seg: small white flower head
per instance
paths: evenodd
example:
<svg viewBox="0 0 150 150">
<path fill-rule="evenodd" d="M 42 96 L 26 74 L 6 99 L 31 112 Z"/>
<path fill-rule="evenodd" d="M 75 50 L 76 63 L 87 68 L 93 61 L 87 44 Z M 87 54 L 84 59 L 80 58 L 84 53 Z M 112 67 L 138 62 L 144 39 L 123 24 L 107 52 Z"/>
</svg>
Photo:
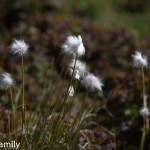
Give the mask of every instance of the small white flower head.
<svg viewBox="0 0 150 150">
<path fill-rule="evenodd" d="M 21 56 L 25 54 L 26 54 L 29 49 L 29 46 L 23 41 L 25 40 L 14 40 L 10 47 L 11 48 L 11 52 L 14 54 L 17 54 Z"/>
<path fill-rule="evenodd" d="M 73 86 L 70 86 L 69 89 L 69 95 L 70 97 L 74 96 L 74 90 Z"/>
<path fill-rule="evenodd" d="M 2 89 L 6 89 L 12 86 L 14 82 L 10 74 L 8 73 L 3 73 L 0 78 L 0 88 Z"/>
<path fill-rule="evenodd" d="M 78 56 L 77 57 L 83 56 L 85 54 L 85 50 L 82 40 L 81 36 L 79 35 L 78 37 L 74 36 L 68 36 L 66 40 L 65 44 L 62 45 L 62 48 L 64 52 L 65 53 L 69 55 L 73 55 L 74 57 Z"/>
<path fill-rule="evenodd" d="M 69 66 L 70 75 L 72 76 L 73 72 L 73 68 L 74 70 L 74 78 L 80 80 L 80 78 L 84 76 L 85 72 L 87 72 L 87 69 L 86 64 L 78 60 L 73 59 L 70 63 Z"/>
<path fill-rule="evenodd" d="M 146 56 L 142 56 L 141 52 L 137 51 L 136 51 L 134 55 L 132 55 L 135 68 L 136 67 L 147 67 L 148 64 Z"/>
<path fill-rule="evenodd" d="M 148 108 L 146 106 L 144 109 L 143 107 L 140 111 L 140 115 L 146 118 L 149 117 L 150 113 Z"/>
<path fill-rule="evenodd" d="M 96 91 L 102 91 L 102 88 L 104 85 L 101 80 L 102 79 L 100 79 L 92 74 L 89 74 L 85 76 L 81 82 L 83 86 L 84 86 L 88 89 L 91 89 L 89 90 L 93 92 Z"/>
</svg>

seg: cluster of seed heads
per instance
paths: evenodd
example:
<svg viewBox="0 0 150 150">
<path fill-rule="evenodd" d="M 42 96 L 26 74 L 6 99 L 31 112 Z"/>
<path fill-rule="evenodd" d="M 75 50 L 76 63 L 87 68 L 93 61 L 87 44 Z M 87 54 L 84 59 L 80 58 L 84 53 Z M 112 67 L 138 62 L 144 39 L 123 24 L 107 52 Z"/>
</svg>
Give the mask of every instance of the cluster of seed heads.
<svg viewBox="0 0 150 150">
<path fill-rule="evenodd" d="M 69 36 L 68 36 L 65 42 L 62 46 L 63 52 L 68 55 L 72 55 L 73 57 L 73 58 L 69 64 L 69 72 L 70 76 L 72 76 L 76 79 L 80 81 L 83 86 L 91 91 L 102 91 L 102 86 L 104 86 L 104 85 L 101 80 L 101 79 L 95 76 L 87 70 L 87 68 L 86 63 L 79 60 L 80 57 L 84 55 L 85 55 L 85 50 L 84 45 L 82 41 L 82 39 L 80 35 L 76 37 L 71 35 Z M 73 91 L 73 86 L 71 85 L 72 86 L 68 89 L 72 89 L 69 91 Z M 71 92 L 70 96 L 72 96 L 72 93 L 74 92 Z"/>
<path fill-rule="evenodd" d="M 65 42 L 62 46 L 63 51 L 65 54 L 73 56 L 73 57 L 70 63 L 69 64 L 69 72 L 70 76 L 73 76 L 73 78 L 79 80 L 83 86 L 93 92 L 96 91 L 102 91 L 102 88 L 104 85 L 101 80 L 101 79 L 97 77 L 88 71 L 87 68 L 86 63 L 79 60 L 80 57 L 85 55 L 85 48 L 80 35 L 76 37 L 71 35 L 69 36 L 68 36 Z M 29 44 L 28 46 L 24 41 L 25 40 L 17 40 L 15 39 L 10 46 L 10 49 L 11 53 L 16 54 L 22 57 L 24 55 L 28 52 L 29 48 Z M 141 54 L 142 53 L 138 51 L 137 50 L 133 56 L 132 54 L 134 66 L 139 68 L 142 67 L 147 67 L 148 63 L 147 61 L 147 57 Z M 1 74 L 0 81 L 0 88 L 3 89 L 7 89 L 11 87 L 14 83 L 14 81 L 9 73 L 5 72 Z M 146 107 L 145 107 L 140 110 L 140 114 L 145 117 L 145 116 L 149 116 L 149 109 Z M 69 88 L 69 96 L 73 96 L 74 94 L 74 88 L 72 84 Z"/>
<path fill-rule="evenodd" d="M 21 56 L 25 55 L 28 51 L 29 50 L 29 46 L 23 41 L 25 40 L 15 40 L 17 39 L 13 40 L 12 44 L 10 45 L 10 49 L 11 53 L 16 54 L 20 56 Z M 7 89 L 11 87 L 14 83 L 14 81 L 9 73 L 5 72 L 1 74 L 0 81 L 0 88 L 3 89 Z"/>
</svg>

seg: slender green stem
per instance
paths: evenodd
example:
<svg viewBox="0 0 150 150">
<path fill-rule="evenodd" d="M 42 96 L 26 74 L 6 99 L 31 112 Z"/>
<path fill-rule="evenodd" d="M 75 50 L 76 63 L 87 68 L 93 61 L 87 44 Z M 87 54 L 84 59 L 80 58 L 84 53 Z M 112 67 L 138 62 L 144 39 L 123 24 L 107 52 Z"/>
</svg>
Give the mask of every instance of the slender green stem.
<svg viewBox="0 0 150 150">
<path fill-rule="evenodd" d="M 144 121 L 143 124 L 142 134 L 141 141 L 140 150 L 143 150 L 144 149 L 144 145 L 146 132 L 146 121 L 144 117 L 143 120 Z"/>
<path fill-rule="evenodd" d="M 22 130 L 21 145 L 21 149 L 24 149 L 25 147 L 25 107 L 24 92 L 24 59 L 22 55 L 21 57 L 21 62 L 22 76 Z"/>
<path fill-rule="evenodd" d="M 147 102 L 145 94 L 145 81 L 144 68 L 142 68 L 142 74 L 143 78 L 142 76 L 143 80 L 142 79 L 143 82 L 143 108 L 147 108 Z M 145 125 L 146 123 L 146 131 L 150 130 L 149 129 L 149 118 L 145 118 L 145 123 L 146 121 Z"/>
<path fill-rule="evenodd" d="M 143 107 L 146 108 L 147 106 L 147 104 L 145 96 L 145 81 L 144 68 L 142 66 L 142 83 L 143 97 Z"/>
<path fill-rule="evenodd" d="M 10 114 L 8 117 L 8 140 L 11 141 L 11 127 Z"/>
<path fill-rule="evenodd" d="M 146 108 L 147 106 L 147 104 L 145 96 L 145 81 L 144 68 L 143 67 L 141 68 L 142 74 L 142 83 L 143 97 L 143 108 Z M 143 150 L 144 149 L 144 145 L 146 133 L 146 119 L 144 116 L 143 121 L 143 123 L 142 134 L 140 148 L 140 150 Z"/>
<path fill-rule="evenodd" d="M 22 132 L 24 135 L 25 131 L 25 107 L 24 94 L 24 64 L 23 55 L 21 58 L 22 65 L 21 69 L 22 67 Z"/>
<path fill-rule="evenodd" d="M 17 130 L 16 127 L 16 112 L 14 102 L 12 93 L 12 89 L 10 87 L 9 89 L 10 95 L 12 108 L 13 114 L 13 126 L 15 134 L 15 138 L 17 138 L 16 134 Z"/>
</svg>

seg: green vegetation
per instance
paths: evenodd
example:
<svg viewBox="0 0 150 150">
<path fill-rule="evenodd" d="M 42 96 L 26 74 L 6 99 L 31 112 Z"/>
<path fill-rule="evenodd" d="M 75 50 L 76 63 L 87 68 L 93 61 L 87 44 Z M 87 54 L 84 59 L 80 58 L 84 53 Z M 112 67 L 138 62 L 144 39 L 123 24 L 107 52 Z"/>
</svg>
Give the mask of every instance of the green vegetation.
<svg viewBox="0 0 150 150">
<path fill-rule="evenodd" d="M 150 146 L 149 140 L 150 134 L 145 132 L 146 127 L 145 118 L 141 115 L 140 111 L 143 105 L 144 97 L 146 95 L 149 108 L 150 91 L 149 78 L 150 71 L 149 67 L 150 45 L 150 41 L 149 37 L 150 31 L 150 1 L 144 0 L 47 0 L 15 0 L 11 1 L 7 0 L 2 0 L 0 8 L 1 9 L 0 18 L 0 73 L 6 72 L 10 72 L 15 82 L 12 88 L 5 91 L 0 90 L 0 142 L 12 140 L 16 139 L 16 141 L 21 142 L 22 150 L 38 150 L 42 149 L 51 150 L 100 150 L 110 150 L 114 149 L 121 150 L 127 149 L 132 150 L 139 150 L 141 141 L 141 149 L 147 150 Z M 65 55 L 62 51 L 62 45 L 65 41 L 68 35 L 81 35 L 86 50 L 85 55 L 80 60 L 86 62 L 88 70 L 96 76 L 101 77 L 104 84 L 103 93 L 99 93 L 89 92 L 80 81 L 74 80 L 68 71 L 68 65 L 72 58 Z M 21 68 L 21 60 L 19 56 L 14 56 L 9 53 L 11 43 L 13 39 L 24 39 L 29 46 L 29 52 L 24 56 L 23 60 L 22 71 Z M 133 64 L 132 55 L 137 50 L 148 57 L 148 66 L 144 71 L 143 80 L 145 84 L 142 88 L 142 77 L 140 69 L 134 68 Z M 75 95 L 72 97 L 68 97 L 69 85 L 73 85 L 75 89 Z M 26 127 L 25 135 L 21 130 Z M 23 109 L 23 103 L 25 103 L 25 107 Z M 145 86 L 144 92 L 141 91 Z M 24 90 L 24 95 L 21 94 Z"/>
<path fill-rule="evenodd" d="M 72 0 L 65 3 L 70 4 L 71 2 L 71 8 L 70 5 L 67 7 L 70 7 L 69 11 L 66 13 L 73 13 L 71 14 L 76 15 L 78 14 L 86 18 L 92 20 L 90 21 L 98 22 L 106 26 L 112 27 L 124 27 L 126 28 L 132 33 L 140 35 L 148 35 L 150 32 L 150 27 L 149 29 L 150 23 L 150 18 L 149 20 L 150 14 L 150 3 L 149 1 L 139 0 L 144 6 L 145 7 L 135 11 L 128 11 L 127 6 L 127 0 L 92 0 L 94 1 L 88 0 L 81 0 L 75 1 L 77 0 Z"/>
</svg>

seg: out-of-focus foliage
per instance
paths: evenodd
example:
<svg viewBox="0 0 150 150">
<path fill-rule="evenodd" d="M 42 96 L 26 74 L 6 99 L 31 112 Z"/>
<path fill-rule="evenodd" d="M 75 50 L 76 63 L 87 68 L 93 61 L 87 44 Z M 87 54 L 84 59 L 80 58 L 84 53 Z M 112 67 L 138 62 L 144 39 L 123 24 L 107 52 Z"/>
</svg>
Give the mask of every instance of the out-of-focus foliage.
<svg viewBox="0 0 150 150">
<path fill-rule="evenodd" d="M 77 35 L 81 33 L 86 49 L 86 56 L 82 59 L 87 62 L 90 71 L 95 73 L 96 75 L 101 76 L 105 84 L 104 89 L 104 98 L 100 98 L 92 95 L 88 100 L 87 106 L 92 105 L 96 114 L 96 119 L 94 118 L 81 132 L 78 145 L 80 146 L 86 143 L 89 139 L 93 142 L 93 146 L 97 146 L 98 140 L 102 138 L 106 139 L 102 145 L 107 149 L 112 148 L 112 142 L 114 138 L 110 132 L 100 125 L 104 126 L 111 131 L 116 134 L 117 140 L 117 147 L 121 150 L 125 148 L 131 149 L 133 148 L 138 149 L 141 134 L 140 129 L 142 124 L 141 122 L 142 118 L 138 114 L 141 104 L 141 77 L 139 71 L 133 68 L 131 55 L 138 48 L 149 57 L 150 41 L 150 23 L 149 16 L 150 12 L 149 5 L 150 2 L 143 0 L 137 0 L 131 1 L 125 0 L 121 1 L 117 0 L 86 0 L 50 0 L 21 0 L 1 0 L 0 11 L 0 54 L 0 71 L 7 71 L 12 72 L 16 81 L 15 85 L 19 87 L 21 81 L 17 80 L 21 77 L 19 58 L 11 55 L 8 51 L 9 45 L 13 38 L 23 38 L 30 46 L 30 51 L 25 60 L 25 68 L 27 85 L 25 85 L 27 108 L 30 114 L 35 107 L 37 101 L 45 101 L 58 98 L 61 100 L 65 92 L 65 88 L 61 89 L 63 79 L 65 87 L 68 81 L 63 78 L 68 66 L 67 58 L 61 52 L 61 46 L 68 35 L 73 34 Z M 6 116 L 9 112 L 9 104 L 8 97 L 4 96 L 4 92 L 0 91 L 1 106 L 0 112 Z M 83 94 L 86 90 L 80 85 L 78 86 L 76 102 L 74 106 L 75 113 L 79 108 L 80 104 L 84 98 Z M 149 76 L 150 71 L 147 68 L 146 75 L 146 92 L 149 104 L 150 79 Z M 102 103 L 108 99 L 107 109 L 101 108 Z M 8 122 L 7 118 L 4 118 L 4 125 Z M 19 94 L 16 87 L 15 92 Z M 58 89 L 60 89 L 58 95 Z M 46 87 L 47 91 L 44 90 Z"/>
</svg>

